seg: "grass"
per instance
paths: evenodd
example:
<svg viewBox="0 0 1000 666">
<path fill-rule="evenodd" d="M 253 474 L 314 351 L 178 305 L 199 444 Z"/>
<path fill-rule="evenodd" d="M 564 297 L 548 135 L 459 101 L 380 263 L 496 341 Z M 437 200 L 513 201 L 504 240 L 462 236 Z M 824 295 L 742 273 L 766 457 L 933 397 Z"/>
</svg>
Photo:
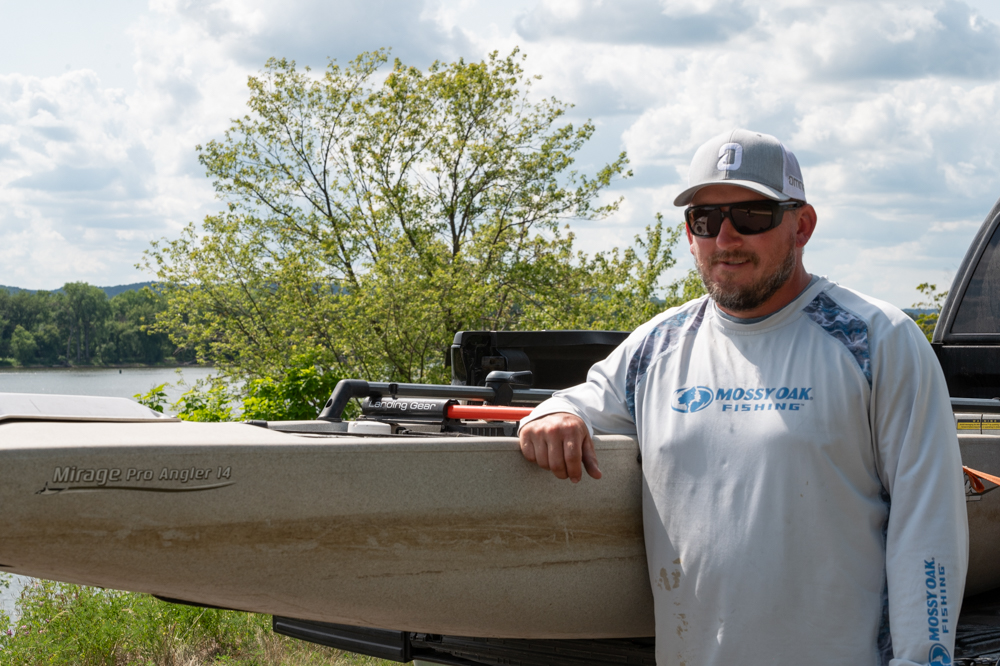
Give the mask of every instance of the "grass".
<svg viewBox="0 0 1000 666">
<path fill-rule="evenodd" d="M 34 581 L 22 591 L 17 603 L 18 619 L 13 625 L 0 612 L 0 629 L 7 627 L 0 635 L 0 663 L 4 666 L 195 666 L 210 665 L 243 666 L 389 666 L 395 663 L 339 651 L 279 636 L 271 632 L 269 616 L 169 604 L 144 594 L 129 593 L 46 581 Z"/>
</svg>

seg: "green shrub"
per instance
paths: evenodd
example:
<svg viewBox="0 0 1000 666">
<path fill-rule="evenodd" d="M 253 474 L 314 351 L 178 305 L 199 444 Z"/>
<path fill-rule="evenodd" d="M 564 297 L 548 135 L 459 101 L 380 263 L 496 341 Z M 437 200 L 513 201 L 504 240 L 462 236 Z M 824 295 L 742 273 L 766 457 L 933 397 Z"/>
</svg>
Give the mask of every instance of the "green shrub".
<svg viewBox="0 0 1000 666">
<path fill-rule="evenodd" d="M 141 404 L 152 410 L 162 413 L 164 412 L 164 407 L 167 403 L 167 395 L 164 390 L 168 383 L 163 383 L 154 387 L 144 394 L 135 394 L 133 397 Z"/>
<path fill-rule="evenodd" d="M 232 399 L 224 383 L 209 379 L 207 389 L 204 382 L 198 382 L 179 399 L 173 406 L 179 418 L 189 421 L 212 422 L 228 421 L 233 420 L 231 403 Z"/>
<path fill-rule="evenodd" d="M 291 366 L 281 378 L 265 377 L 250 380 L 243 389 L 242 410 L 242 420 L 258 419 L 268 421 L 285 420 L 308 420 L 315 419 L 332 393 L 337 383 L 341 378 L 329 372 L 321 372 L 313 356 L 304 355 L 292 359 Z M 346 412 L 349 417 L 358 411 L 352 404 Z"/>
<path fill-rule="evenodd" d="M 141 404 L 161 413 L 168 409 L 183 420 L 209 422 L 256 419 L 269 421 L 286 420 L 314 420 L 332 393 L 340 378 L 329 372 L 322 372 L 313 355 L 302 355 L 292 359 L 288 370 L 280 377 L 254 377 L 242 382 L 229 382 L 223 377 L 210 377 L 199 381 L 185 391 L 177 402 L 170 404 L 165 391 L 167 383 L 154 387 L 144 394 L 135 394 L 134 398 Z M 345 408 L 344 416 L 349 419 L 359 413 L 358 405 L 352 403 Z"/>
<path fill-rule="evenodd" d="M 18 621 L 5 632 L 0 634 L 0 662 L 6 666 L 126 666 L 198 666 L 212 664 L 227 664 L 233 666 L 281 665 L 296 666 L 386 666 L 390 663 L 301 642 L 274 634 L 271 630 L 269 616 L 169 604 L 147 595 L 45 581 L 34 581 L 23 590 L 17 602 Z M 0 627 L 7 626 L 8 619 L 0 614 Z M 0 578 L 0 586 L 7 580 Z"/>
</svg>

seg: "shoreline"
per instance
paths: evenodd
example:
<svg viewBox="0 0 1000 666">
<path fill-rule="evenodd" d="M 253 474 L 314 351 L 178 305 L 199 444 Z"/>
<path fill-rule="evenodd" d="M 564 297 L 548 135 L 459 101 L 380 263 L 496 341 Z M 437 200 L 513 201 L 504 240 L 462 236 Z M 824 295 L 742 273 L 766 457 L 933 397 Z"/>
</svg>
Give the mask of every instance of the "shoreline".
<svg viewBox="0 0 1000 666">
<path fill-rule="evenodd" d="M 40 370 L 90 370 L 113 369 L 172 369 L 205 368 L 210 369 L 215 368 L 214 364 L 183 363 L 179 364 L 143 364 L 130 363 L 124 364 L 82 365 L 30 365 L 8 366 L 0 365 L 0 372 L 11 371 Z"/>
<path fill-rule="evenodd" d="M 190 365 L 186 366 L 142 366 L 120 367 L 97 366 L 0 368 L 0 393 L 23 393 L 120 397 L 132 399 L 137 395 L 143 395 L 161 384 L 168 403 L 175 403 L 200 381 L 219 374 L 215 367 Z"/>
</svg>

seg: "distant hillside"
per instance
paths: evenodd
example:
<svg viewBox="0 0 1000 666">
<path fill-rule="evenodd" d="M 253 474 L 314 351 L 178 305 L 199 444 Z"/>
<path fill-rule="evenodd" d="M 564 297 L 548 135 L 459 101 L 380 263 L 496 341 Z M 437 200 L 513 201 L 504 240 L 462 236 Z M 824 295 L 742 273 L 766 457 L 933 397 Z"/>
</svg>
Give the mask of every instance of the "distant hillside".
<svg viewBox="0 0 1000 666">
<path fill-rule="evenodd" d="M 155 283 L 148 281 L 147 282 L 133 283 L 132 284 L 100 287 L 106 294 L 110 298 L 127 291 L 136 291 Z M 6 290 L 13 295 L 21 292 L 34 293 L 45 290 L 26 289 L 13 286 L 0 285 L 0 289 Z M 62 293 L 62 287 L 51 291 L 58 293 Z"/>
<path fill-rule="evenodd" d="M 0 285 L 0 289 L 5 290 L 12 295 L 23 291 L 27 291 L 29 293 L 34 293 L 35 290 L 26 290 L 16 287 L 8 286 L 4 285 Z"/>
<path fill-rule="evenodd" d="M 121 285 L 104 287 L 99 287 L 106 293 L 109 298 L 113 297 L 123 292 L 130 291 L 137 291 L 154 284 L 151 280 L 146 282 L 134 283 L 125 285 Z"/>
</svg>

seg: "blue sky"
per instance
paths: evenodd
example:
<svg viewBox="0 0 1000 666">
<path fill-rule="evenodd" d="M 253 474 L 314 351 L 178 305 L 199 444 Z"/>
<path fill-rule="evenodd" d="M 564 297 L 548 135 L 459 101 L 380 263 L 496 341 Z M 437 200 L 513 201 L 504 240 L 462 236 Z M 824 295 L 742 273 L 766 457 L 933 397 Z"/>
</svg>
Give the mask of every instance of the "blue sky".
<svg viewBox="0 0 1000 666">
<path fill-rule="evenodd" d="M 626 198 L 620 212 L 609 220 L 574 224 L 581 248 L 590 252 L 628 243 L 661 210 L 672 224 L 681 218 L 670 202 L 684 185 L 688 160 L 702 140 L 739 125 L 778 136 L 799 156 L 809 198 L 817 206 L 820 224 L 806 254 L 807 269 L 901 306 L 913 304 L 920 281 L 948 285 L 976 229 L 1000 194 L 1000 3 L 981 1 L 844 2 L 707 0 L 518 0 L 502 4 L 470 0 L 348 1 L 178 0 L 15 3 L 0 0 L 0 244 L 0 284 L 49 289 L 75 279 L 105 286 L 150 279 L 135 267 L 152 239 L 176 237 L 180 228 L 218 208 L 193 147 L 220 135 L 232 117 L 244 113 L 245 81 L 271 55 L 322 68 L 329 56 L 345 62 L 361 51 L 389 45 L 395 55 L 415 65 L 520 48 L 528 55 L 527 69 L 544 77 L 534 90 L 575 104 L 575 120 L 592 118 L 599 132 L 581 157 L 581 167 L 593 169 L 627 149 L 636 177 L 616 185 L 612 194 Z M 684 247 L 676 275 L 692 264 Z"/>
</svg>

